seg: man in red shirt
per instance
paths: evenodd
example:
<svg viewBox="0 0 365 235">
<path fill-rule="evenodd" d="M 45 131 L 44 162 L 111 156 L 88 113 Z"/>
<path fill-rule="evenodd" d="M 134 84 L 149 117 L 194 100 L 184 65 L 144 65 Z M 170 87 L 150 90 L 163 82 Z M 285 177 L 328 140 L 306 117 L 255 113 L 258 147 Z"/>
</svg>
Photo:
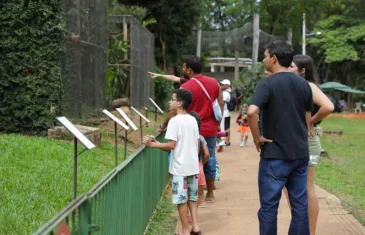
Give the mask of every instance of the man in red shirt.
<svg viewBox="0 0 365 235">
<path fill-rule="evenodd" d="M 203 65 L 201 59 L 196 56 L 191 56 L 186 58 L 183 65 L 184 78 L 185 77 L 190 79 L 179 88 L 189 90 L 193 96 L 193 100 L 187 111 L 194 111 L 198 113 L 201 119 L 201 126 L 200 133 L 205 139 L 207 143 L 210 155 L 208 162 L 204 166 L 204 171 L 207 183 L 208 191 L 206 197 L 207 202 L 214 202 L 214 183 L 216 171 L 216 161 L 215 150 L 217 138 L 217 131 L 219 124 L 215 118 L 212 107 L 212 102 L 217 98 L 222 110 L 223 110 L 224 104 L 222 93 L 219 85 L 216 79 L 202 75 L 201 72 Z M 176 114 L 172 113 L 169 113 L 168 117 L 161 126 L 162 131 L 166 127 L 169 119 Z M 197 81 L 201 83 L 209 95 L 208 97 Z"/>
</svg>

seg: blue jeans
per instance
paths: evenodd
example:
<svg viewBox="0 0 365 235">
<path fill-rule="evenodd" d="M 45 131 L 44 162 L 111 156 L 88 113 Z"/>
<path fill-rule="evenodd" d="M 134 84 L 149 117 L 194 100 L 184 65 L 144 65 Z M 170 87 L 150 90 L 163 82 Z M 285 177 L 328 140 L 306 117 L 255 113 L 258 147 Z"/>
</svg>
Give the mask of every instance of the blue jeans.
<svg viewBox="0 0 365 235">
<path fill-rule="evenodd" d="M 205 178 L 208 179 L 215 179 L 216 173 L 216 159 L 215 152 L 217 137 L 204 137 L 204 138 L 207 143 L 207 145 L 210 155 L 209 159 L 206 164 L 205 164 L 203 169 L 204 169 Z"/>
<path fill-rule="evenodd" d="M 282 190 L 284 186 L 287 188 L 292 212 L 292 218 L 289 230 L 288 235 L 309 235 L 308 207 L 307 188 L 308 159 L 289 161 L 274 159 L 261 159 L 260 161 L 258 178 L 259 186 L 260 201 L 261 207 L 258 212 L 258 216 L 260 225 L 260 235 L 277 235 L 277 217 L 279 202 L 282 194 Z"/>
</svg>

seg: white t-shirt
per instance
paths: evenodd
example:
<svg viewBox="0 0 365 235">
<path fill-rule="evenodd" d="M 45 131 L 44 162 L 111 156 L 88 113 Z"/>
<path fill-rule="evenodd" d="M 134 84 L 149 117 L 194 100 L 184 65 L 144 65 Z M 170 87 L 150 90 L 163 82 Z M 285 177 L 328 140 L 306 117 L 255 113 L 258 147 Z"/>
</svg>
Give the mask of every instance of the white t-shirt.
<svg viewBox="0 0 365 235">
<path fill-rule="evenodd" d="M 227 103 L 228 102 L 230 101 L 231 95 L 228 89 L 226 90 L 224 90 L 223 93 L 224 106 L 224 110 L 223 117 L 230 117 L 230 111 L 228 110 Z"/>
<path fill-rule="evenodd" d="M 169 171 L 172 175 L 179 176 L 188 176 L 195 175 L 199 173 L 198 148 L 199 132 L 197 122 L 195 118 L 190 115 L 186 114 L 180 114 L 170 119 L 167 128 L 165 139 L 170 140 L 176 141 L 176 145 L 175 149 L 171 151 L 172 157 L 170 164 Z"/>
</svg>

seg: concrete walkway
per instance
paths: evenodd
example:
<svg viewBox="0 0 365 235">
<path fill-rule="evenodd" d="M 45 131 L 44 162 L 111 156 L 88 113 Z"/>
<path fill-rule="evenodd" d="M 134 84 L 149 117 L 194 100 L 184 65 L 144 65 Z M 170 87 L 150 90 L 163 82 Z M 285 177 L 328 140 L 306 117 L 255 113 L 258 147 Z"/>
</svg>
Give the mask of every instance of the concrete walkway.
<svg viewBox="0 0 365 235">
<path fill-rule="evenodd" d="M 235 123 L 236 115 L 233 115 L 231 122 L 232 128 L 231 147 L 225 148 L 224 152 L 218 154 L 218 159 L 221 171 L 221 181 L 217 183 L 215 193 L 216 200 L 206 208 L 199 208 L 199 223 L 203 234 L 208 235 L 245 235 L 254 235 L 259 234 L 259 228 L 257 216 L 259 205 L 257 179 L 259 156 L 250 138 L 248 147 L 239 148 L 239 137 Z M 339 199 L 322 189 L 318 187 L 317 192 L 320 204 L 320 212 L 317 229 L 317 235 L 365 235 L 365 229 L 359 222 L 342 207 Z M 291 217 L 285 196 L 283 194 L 278 213 L 278 235 L 287 234 Z M 179 223 L 176 228 L 179 229 L 181 225 Z"/>
</svg>

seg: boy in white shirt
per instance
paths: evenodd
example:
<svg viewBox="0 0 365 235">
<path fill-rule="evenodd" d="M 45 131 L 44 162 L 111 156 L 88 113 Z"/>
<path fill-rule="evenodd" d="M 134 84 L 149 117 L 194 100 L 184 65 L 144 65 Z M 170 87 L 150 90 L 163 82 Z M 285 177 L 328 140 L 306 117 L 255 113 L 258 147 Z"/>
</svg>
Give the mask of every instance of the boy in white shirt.
<svg viewBox="0 0 365 235">
<path fill-rule="evenodd" d="M 166 143 L 161 143 L 155 140 L 154 136 L 145 136 L 143 139 L 143 143 L 150 147 L 158 148 L 163 150 L 172 152 L 172 159 L 170 164 L 169 171 L 173 176 L 172 183 L 172 199 L 173 203 L 178 205 L 178 209 L 182 226 L 182 235 L 201 234 L 197 219 L 197 207 L 196 203 L 198 196 L 198 176 L 199 172 L 198 149 L 199 132 L 197 122 L 193 116 L 187 114 L 186 110 L 192 102 L 192 95 L 190 91 L 182 89 L 177 89 L 172 92 L 171 100 L 169 102 L 169 106 L 170 110 L 176 110 L 177 114 L 175 117 L 171 118 L 168 124 L 165 139 L 170 140 Z M 190 210 L 192 221 L 192 229 L 190 232 L 189 223 L 189 210 Z"/>
</svg>

